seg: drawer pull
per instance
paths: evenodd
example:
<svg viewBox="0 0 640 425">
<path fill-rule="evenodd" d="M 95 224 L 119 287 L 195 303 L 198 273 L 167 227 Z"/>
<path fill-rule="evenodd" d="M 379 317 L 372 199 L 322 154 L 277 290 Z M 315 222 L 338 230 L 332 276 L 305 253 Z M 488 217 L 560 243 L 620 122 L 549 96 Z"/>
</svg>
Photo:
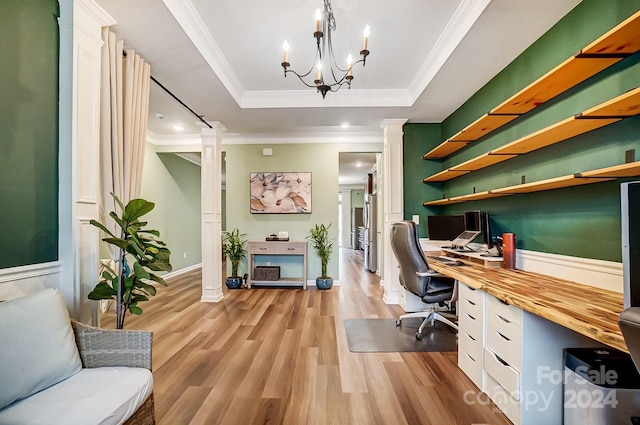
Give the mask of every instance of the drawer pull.
<svg viewBox="0 0 640 425">
<path fill-rule="evenodd" d="M 505 318 L 498 314 L 497 317 L 502 321 L 506 323 L 511 323 L 511 321 Z"/>
<path fill-rule="evenodd" d="M 511 341 L 512 340 L 501 333 L 497 331 L 496 332 L 497 334 L 505 340 L 507 341 Z"/>
<path fill-rule="evenodd" d="M 290 251 L 296 250 L 295 249 L 295 248 L 290 247 L 286 248 Z"/>
<path fill-rule="evenodd" d="M 492 353 L 493 355 L 496 359 L 498 361 L 505 366 L 509 366 L 509 364 L 501 358 L 501 357 L 494 353 Z"/>
<path fill-rule="evenodd" d="M 476 304 L 476 303 L 470 300 L 466 299 L 466 301 L 470 304 L 475 306 Z"/>
<path fill-rule="evenodd" d="M 267 248 L 265 247 L 261 247 L 258 249 L 263 250 L 267 250 Z"/>
<path fill-rule="evenodd" d="M 474 362 L 476 362 L 476 361 L 472 356 L 467 353 L 464 354 L 468 357 L 468 358 Z"/>
<path fill-rule="evenodd" d="M 469 334 L 465 332 L 465 333 L 471 340 L 476 341 L 476 338 L 475 338 Z"/>
<path fill-rule="evenodd" d="M 468 313 L 465 312 L 465 313 L 470 319 L 475 320 L 476 320 L 476 318 Z"/>
</svg>

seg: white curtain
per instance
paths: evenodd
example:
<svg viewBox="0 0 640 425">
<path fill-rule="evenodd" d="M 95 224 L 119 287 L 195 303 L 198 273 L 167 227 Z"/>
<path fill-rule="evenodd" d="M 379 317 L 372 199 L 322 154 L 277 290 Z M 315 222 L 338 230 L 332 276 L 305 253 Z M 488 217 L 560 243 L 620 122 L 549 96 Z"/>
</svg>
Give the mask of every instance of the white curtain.
<svg viewBox="0 0 640 425">
<path fill-rule="evenodd" d="M 100 219 L 115 235 L 119 234 L 115 223 L 109 216 L 110 211 L 121 212 L 111 193 L 115 194 L 125 205 L 132 199 L 139 198 L 143 166 L 149 103 L 150 67 L 134 50 L 124 48 L 124 41 L 116 39 L 116 34 L 103 27 L 102 38 L 104 43 L 102 49 L 101 88 L 100 145 L 100 172 L 101 180 Z M 117 255 L 115 247 L 109 245 L 109 254 L 111 258 L 100 262 L 114 268 Z M 109 307 L 109 302 L 100 302 L 100 308 L 104 313 Z"/>
<path fill-rule="evenodd" d="M 133 50 L 124 48 L 124 41 L 116 39 L 116 34 L 103 27 L 102 37 L 104 43 L 102 51 L 101 98 L 101 133 L 100 137 L 101 153 L 101 204 L 100 208 L 101 220 L 115 231 L 115 224 L 111 219 L 107 219 L 109 212 L 115 211 L 119 214 L 119 209 L 110 193 L 115 193 L 125 206 L 129 200 L 139 197 L 142 176 L 149 104 L 150 66 Z"/>
</svg>

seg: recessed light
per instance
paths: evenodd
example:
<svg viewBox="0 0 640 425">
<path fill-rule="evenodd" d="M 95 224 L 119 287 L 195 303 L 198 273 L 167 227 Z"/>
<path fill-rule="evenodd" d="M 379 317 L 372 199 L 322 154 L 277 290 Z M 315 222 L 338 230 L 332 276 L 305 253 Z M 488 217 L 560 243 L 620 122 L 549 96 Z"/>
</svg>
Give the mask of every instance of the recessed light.
<svg viewBox="0 0 640 425">
<path fill-rule="evenodd" d="M 174 125 L 173 126 L 174 130 L 179 131 L 183 131 L 184 129 L 184 127 L 180 125 L 176 125 L 178 124 Z"/>
<path fill-rule="evenodd" d="M 360 162 L 358 162 L 354 165 L 357 167 L 361 167 L 364 165 Z"/>
<path fill-rule="evenodd" d="M 343 128 L 347 128 L 349 127 L 349 123 L 345 122 L 341 124 L 342 129 Z"/>
</svg>

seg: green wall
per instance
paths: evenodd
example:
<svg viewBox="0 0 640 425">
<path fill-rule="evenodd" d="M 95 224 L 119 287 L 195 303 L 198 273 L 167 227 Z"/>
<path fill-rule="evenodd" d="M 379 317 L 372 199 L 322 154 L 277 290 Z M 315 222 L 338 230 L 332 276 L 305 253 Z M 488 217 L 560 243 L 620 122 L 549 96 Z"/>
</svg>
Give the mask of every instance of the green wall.
<svg viewBox="0 0 640 425">
<path fill-rule="evenodd" d="M 201 242 L 201 171 L 200 167 L 173 154 L 167 153 L 156 153 L 154 145 L 146 143 L 144 170 L 141 189 L 141 197 L 155 203 L 155 208 L 145 217 L 149 223 L 149 227 L 158 230 L 161 238 L 172 252 L 171 261 L 174 270 L 179 270 L 202 262 Z"/>
<path fill-rule="evenodd" d="M 403 128 L 403 163 L 404 193 L 404 217 L 411 220 L 413 215 L 420 215 L 419 226 L 418 226 L 420 237 L 427 237 L 427 215 L 436 215 L 440 213 L 438 209 L 422 207 L 423 201 L 440 198 L 440 185 L 428 185 L 421 183 L 422 179 L 427 176 L 441 171 L 441 164 L 436 161 L 423 161 L 422 156 L 429 150 L 428 146 L 435 146 L 441 142 L 441 124 L 405 124 Z"/>
<path fill-rule="evenodd" d="M 0 222 L 3 226 L 3 236 L 0 240 L 0 268 L 5 268 L 58 260 L 58 47 L 59 35 L 57 21 L 59 13 L 57 0 L 1 0 L 0 5 L 0 115 L 0 174 L 2 178 L 0 185 Z"/>
<path fill-rule="evenodd" d="M 629 179 L 488 200 L 470 202 L 435 208 L 421 207 L 422 202 L 447 197 L 518 184 L 523 176 L 530 182 L 624 163 L 625 150 L 636 149 L 636 160 L 640 154 L 640 117 L 630 118 L 557 144 L 442 183 L 422 183 L 423 178 L 503 145 L 621 94 L 640 85 L 640 53 L 631 56 L 441 161 L 417 160 L 425 153 L 552 68 L 635 12 L 640 9 L 640 0 L 619 0 L 607 2 L 607 8 L 598 0 L 585 0 L 441 124 L 405 124 L 405 218 L 421 210 L 421 215 L 438 214 L 453 214 L 472 209 L 487 210 L 491 216 L 493 234 L 516 232 L 519 248 L 588 258 L 621 261 L 619 183 Z M 421 226 L 422 234 L 426 235 L 425 226 Z"/>
<path fill-rule="evenodd" d="M 338 227 L 338 159 L 340 146 L 332 144 L 303 144 L 259 145 L 223 145 L 226 155 L 226 213 L 227 231 L 238 227 L 242 233 L 246 233 L 249 240 L 264 240 L 267 235 L 283 230 L 289 232 L 290 240 L 305 240 L 310 228 L 317 224 L 330 224 L 330 238 L 334 240 L 334 253 L 328 265 L 328 274 L 338 281 L 338 254 L 337 249 Z M 249 206 L 249 173 L 266 171 L 312 172 L 312 214 L 251 214 Z M 295 255 L 288 259 L 272 259 L 282 267 L 281 276 L 297 276 L 300 265 Z M 307 279 L 313 279 L 320 275 L 320 261 L 309 246 L 308 269 Z M 273 149 L 273 156 L 263 156 L 262 151 L 266 147 Z M 246 260 L 240 267 L 240 273 L 246 272 Z"/>
</svg>

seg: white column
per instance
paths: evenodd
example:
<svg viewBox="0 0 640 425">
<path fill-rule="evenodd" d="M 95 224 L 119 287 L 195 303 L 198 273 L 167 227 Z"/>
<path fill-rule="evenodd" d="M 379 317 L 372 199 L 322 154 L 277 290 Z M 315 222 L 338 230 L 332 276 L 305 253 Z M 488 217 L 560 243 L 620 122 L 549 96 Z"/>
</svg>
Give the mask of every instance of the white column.
<svg viewBox="0 0 640 425">
<path fill-rule="evenodd" d="M 384 139 L 382 159 L 382 208 L 383 226 L 381 238 L 382 254 L 381 284 L 384 286 L 383 297 L 384 302 L 388 304 L 398 304 L 399 300 L 398 292 L 400 288 L 397 263 L 391 248 L 389 235 L 392 223 L 403 220 L 403 126 L 407 119 L 390 119 L 382 121 L 381 126 L 384 130 Z"/>
<path fill-rule="evenodd" d="M 87 295 L 98 283 L 98 230 L 88 222 L 99 217 L 99 131 L 101 52 L 101 27 L 116 24 L 114 20 L 92 0 L 60 0 L 60 35 L 59 166 L 59 255 L 61 266 L 59 287 L 66 299 L 71 315 L 82 322 L 98 324 L 97 303 L 88 300 Z"/>
<path fill-rule="evenodd" d="M 201 172 L 202 244 L 202 302 L 217 302 L 223 299 L 222 284 L 222 259 L 221 224 L 221 147 L 222 135 L 226 129 L 220 122 L 211 122 L 212 128 L 204 128 L 201 135 L 202 147 Z"/>
</svg>

